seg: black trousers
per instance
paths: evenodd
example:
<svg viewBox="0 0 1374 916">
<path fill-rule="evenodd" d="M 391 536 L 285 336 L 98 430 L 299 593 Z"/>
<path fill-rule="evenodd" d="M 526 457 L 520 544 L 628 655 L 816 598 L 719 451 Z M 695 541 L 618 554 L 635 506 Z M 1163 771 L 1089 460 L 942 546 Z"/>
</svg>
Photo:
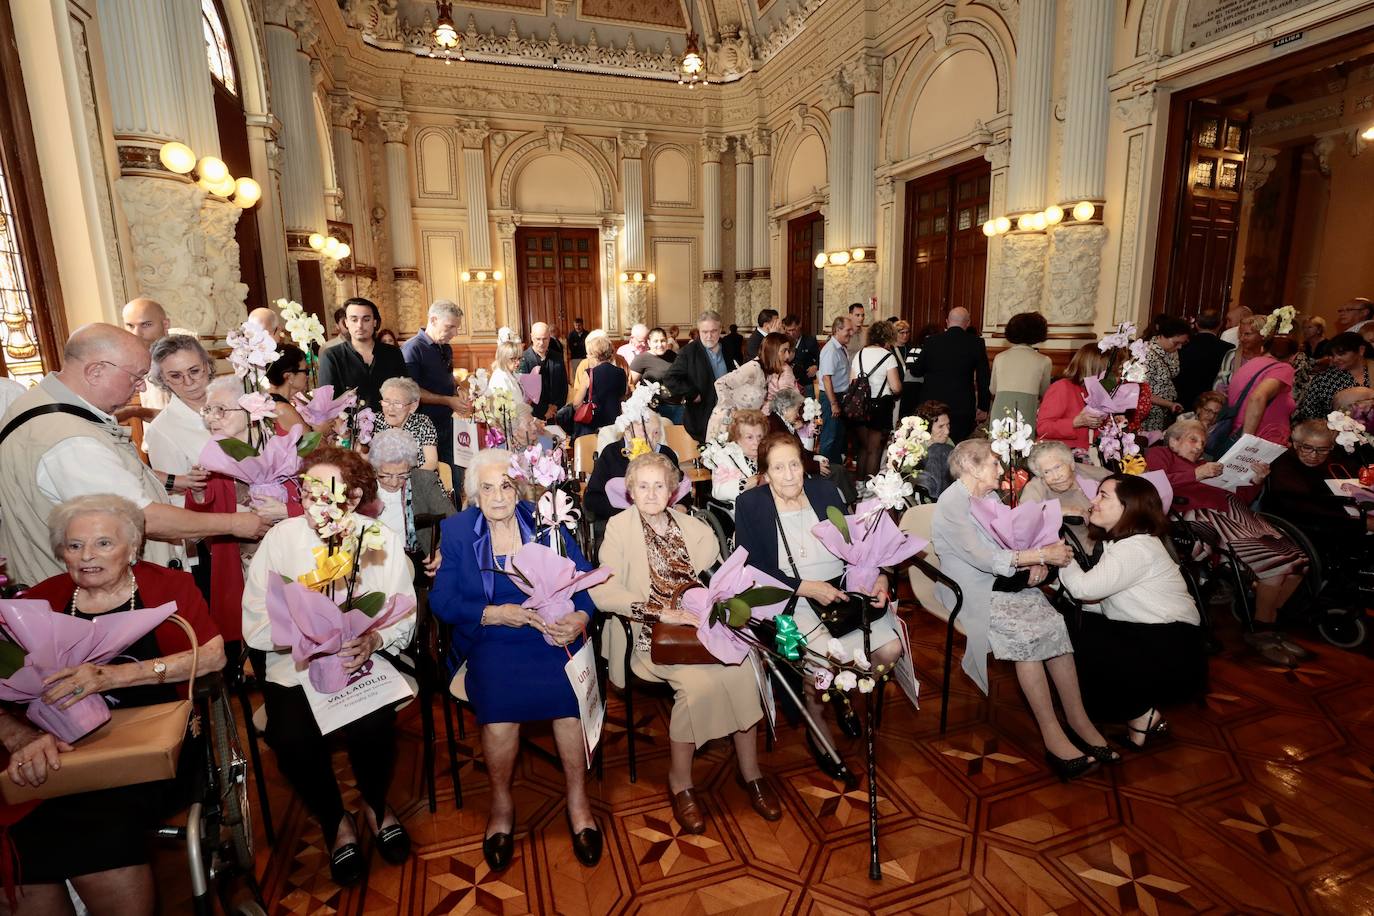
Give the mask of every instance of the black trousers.
<svg viewBox="0 0 1374 916">
<path fill-rule="evenodd" d="M 276 755 L 279 768 L 321 826 L 326 839 L 332 846 L 339 822 L 346 813 L 331 762 L 330 741 L 320 733 L 303 688 L 264 683 L 263 691 L 268 721 L 264 736 Z M 379 823 L 383 819 L 387 793 L 393 776 L 396 755 L 395 712 L 393 706 L 387 706 L 340 728 L 360 794 L 373 811 Z"/>
<path fill-rule="evenodd" d="M 1208 663 L 1201 627 L 1185 623 L 1149 624 L 1110 620 L 1099 613 L 1085 612 L 1077 633 L 1072 634 L 1075 664 L 1085 707 L 1092 719 L 1107 722 L 1122 722 L 1141 716 L 1151 709 L 1194 700 L 1206 689 Z"/>
</svg>

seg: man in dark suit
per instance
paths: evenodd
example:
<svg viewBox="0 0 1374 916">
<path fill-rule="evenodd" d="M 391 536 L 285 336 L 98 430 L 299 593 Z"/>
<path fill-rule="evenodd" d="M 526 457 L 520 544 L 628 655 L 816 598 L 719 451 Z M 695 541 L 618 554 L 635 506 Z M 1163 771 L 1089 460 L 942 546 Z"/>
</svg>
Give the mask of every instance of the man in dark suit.
<svg viewBox="0 0 1374 916">
<path fill-rule="evenodd" d="M 1196 317 L 1196 331 L 1179 350 L 1180 370 L 1176 380 L 1176 398 L 1185 410 L 1193 410 L 1197 396 L 1212 389 L 1222 361 L 1227 351 L 1233 349 L 1232 345 L 1219 337 L 1218 333 L 1221 323 L 1221 314 L 1215 310 L 1204 310 Z"/>
<path fill-rule="evenodd" d="M 739 333 L 737 324 L 730 324 L 728 333 L 723 335 L 720 339 L 720 344 L 725 355 L 737 364 L 744 361 L 744 350 L 745 338 Z"/>
<path fill-rule="evenodd" d="M 820 346 L 816 337 L 811 334 L 803 334 L 800 316 L 789 314 L 782 321 L 782 331 L 792 340 L 794 353 L 792 365 L 794 376 L 797 381 L 808 394 L 812 394 L 818 370 L 820 351 Z"/>
<path fill-rule="evenodd" d="M 673 395 L 682 399 L 686 406 L 683 425 L 688 433 L 699 442 L 704 442 L 708 421 L 717 401 L 715 381 L 738 366 L 740 360 L 731 358 L 725 350 L 721 335 L 721 320 L 718 313 L 709 310 L 702 313 L 697 322 L 698 337 L 683 346 L 664 378 L 666 386 Z"/>
<path fill-rule="evenodd" d="M 924 399 L 941 401 L 949 406 L 951 439 L 957 442 L 968 437 L 977 422 L 985 419 L 992 400 L 989 388 L 990 370 L 985 343 L 977 331 L 970 329 L 970 314 L 966 308 L 957 307 L 948 314 L 946 330 L 927 339 L 915 363 L 914 375 L 925 378 L 921 392 Z"/>
<path fill-rule="evenodd" d="M 537 369 L 541 380 L 541 392 L 539 400 L 532 409 L 535 418 L 551 422 L 557 410 L 568 401 L 568 378 L 561 347 L 556 350 L 550 326 L 543 322 L 536 322 L 531 327 L 531 345 L 523 354 L 519 369 L 519 374 L 526 374 Z"/>
<path fill-rule="evenodd" d="M 750 359 L 755 358 L 766 335 L 781 329 L 781 322 L 777 311 L 767 307 L 758 313 L 756 323 L 756 329 L 750 337 L 745 348 L 745 358 Z"/>
</svg>

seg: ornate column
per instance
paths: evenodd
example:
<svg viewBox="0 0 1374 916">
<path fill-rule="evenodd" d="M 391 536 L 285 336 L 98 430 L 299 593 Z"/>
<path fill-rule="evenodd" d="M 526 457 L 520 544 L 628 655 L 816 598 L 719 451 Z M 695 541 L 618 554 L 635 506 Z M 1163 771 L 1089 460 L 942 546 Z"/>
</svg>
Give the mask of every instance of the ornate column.
<svg viewBox="0 0 1374 916">
<path fill-rule="evenodd" d="M 371 246 L 368 208 L 361 175 L 360 163 L 355 154 L 354 132 L 360 119 L 358 110 L 349 93 L 345 90 L 330 92 L 329 97 L 330 137 L 337 182 L 341 195 L 341 218 L 350 225 L 353 231 L 349 242 L 352 249 L 352 260 L 355 272 L 371 262 Z"/>
<path fill-rule="evenodd" d="M 984 296 L 983 330 L 994 334 L 997 323 L 1006 321 L 1001 309 L 1003 274 L 1002 266 L 1005 252 L 1005 243 L 1009 235 L 997 235 L 988 239 L 987 260 L 987 283 Z M 1010 159 L 1010 143 L 1006 131 L 1002 131 L 1000 140 L 989 145 L 983 152 L 983 158 L 990 163 L 990 214 L 1000 214 L 1006 212 L 1007 179 Z"/>
<path fill-rule="evenodd" d="M 206 58 L 203 20 L 200 4 L 194 0 L 165 0 L 167 25 L 173 35 L 186 115 L 186 134 L 183 140 L 199 155 L 220 156 L 220 146 L 214 106 L 214 90 Z"/>
<path fill-rule="evenodd" d="M 835 74 L 823 87 L 824 104 L 829 113 L 830 127 L 829 161 L 827 165 L 829 202 L 825 226 L 825 245 L 827 252 L 849 248 L 853 178 L 853 92 L 842 74 Z M 847 266 L 829 266 L 824 269 L 824 292 L 827 325 L 835 317 L 845 312 L 852 299 L 849 294 L 849 270 Z"/>
<path fill-rule="evenodd" d="M 487 172 L 485 160 L 485 143 L 490 131 L 486 121 L 478 119 L 459 119 L 458 128 L 463 147 L 463 173 L 467 212 L 467 271 L 493 271 L 493 266 L 487 195 Z M 493 336 L 498 328 L 495 305 L 496 281 L 465 283 L 469 309 L 470 327 L 476 335 Z"/>
<path fill-rule="evenodd" d="M 402 109 L 380 109 L 377 120 L 385 138 L 384 154 L 386 171 L 388 233 L 390 237 L 395 297 L 398 319 L 402 327 L 420 327 L 424 321 L 424 305 L 415 247 L 406 134 L 409 126 L 409 115 Z"/>
<path fill-rule="evenodd" d="M 1060 154 L 1059 203 L 1067 215 L 1079 201 L 1089 201 L 1100 208 L 1105 198 L 1105 168 L 1109 104 L 1107 81 L 1115 0 L 1073 3 L 1068 63 L 1069 76 L 1066 92 L 1066 115 Z M 1068 218 L 1051 229 L 1047 287 L 1054 292 L 1045 299 L 1046 318 L 1052 323 L 1091 325 L 1096 309 L 1102 252 L 1107 233 L 1099 218 L 1084 222 Z"/>
<path fill-rule="evenodd" d="M 734 302 L 735 320 L 739 323 L 748 323 L 753 321 L 751 287 L 753 260 L 753 167 L 745 135 L 735 137 L 735 162 L 736 176 L 735 199 L 736 206 L 735 223 L 735 279 Z"/>
<path fill-rule="evenodd" d="M 621 152 L 621 170 L 624 211 L 623 271 L 646 273 L 650 271 L 645 255 L 643 171 L 642 154 L 648 142 L 645 131 L 621 132 L 618 138 Z M 625 286 L 625 319 L 627 327 L 648 320 L 649 283 L 627 282 Z"/>
<path fill-rule="evenodd" d="M 516 249 L 514 238 L 517 227 L 515 220 L 503 217 L 497 221 L 497 229 L 500 240 L 502 269 L 506 278 L 503 282 L 503 298 L 507 315 L 519 316 L 520 312 L 519 285 L 517 281 L 519 266 L 519 254 Z M 470 333 L 475 333 L 476 327 L 470 322 L 468 326 Z M 490 327 L 493 333 L 496 326 L 494 322 Z"/>
<path fill-rule="evenodd" d="M 704 310 L 720 311 L 723 303 L 723 291 L 722 272 L 721 156 L 729 146 L 729 140 L 722 136 L 706 136 L 701 144 L 704 228 L 703 274 L 701 284 L 701 301 Z"/>
<path fill-rule="evenodd" d="M 1016 65 L 1012 88 L 1012 128 L 1008 187 L 1007 214 L 1015 225 L 1018 214 L 1037 212 L 1045 207 L 1049 154 L 1049 137 L 1052 114 L 1052 70 L 1055 35 L 1055 0 L 1023 0 L 1018 15 Z M 1001 320 L 1016 312 L 1040 310 L 1042 301 L 1048 240 L 1044 232 L 1015 229 L 1004 238 L 1001 310 Z"/>
<path fill-rule="evenodd" d="M 770 247 L 770 221 L 769 216 L 771 172 L 771 133 L 759 128 L 747 136 L 747 142 L 753 155 L 752 252 L 751 311 L 755 313 L 771 306 Z"/>
<path fill-rule="evenodd" d="M 1117 213 L 1108 213 L 1119 225 L 1117 249 L 1115 289 L 1111 296 L 1113 304 L 1110 318 L 1105 312 L 1097 318 L 1098 329 L 1127 320 L 1142 324 L 1146 320 L 1152 279 L 1150 259 L 1147 252 L 1151 247 L 1150 240 L 1141 230 L 1149 223 L 1147 201 L 1155 198 L 1160 189 L 1151 181 L 1150 153 L 1155 147 L 1155 90 L 1151 90 L 1114 102 L 1114 113 L 1120 122 L 1123 136 L 1117 142 L 1125 144 L 1124 193 Z"/>
<path fill-rule="evenodd" d="M 875 172 L 879 139 L 879 92 L 882 76 L 881 60 L 864 55 L 850 68 L 849 75 L 854 94 L 852 179 L 850 189 L 850 215 L 848 244 L 851 249 L 862 248 L 865 252 L 864 260 L 851 262 L 848 266 L 850 300 L 866 302 L 877 293 L 878 268 L 876 258 L 877 233 Z"/>
</svg>

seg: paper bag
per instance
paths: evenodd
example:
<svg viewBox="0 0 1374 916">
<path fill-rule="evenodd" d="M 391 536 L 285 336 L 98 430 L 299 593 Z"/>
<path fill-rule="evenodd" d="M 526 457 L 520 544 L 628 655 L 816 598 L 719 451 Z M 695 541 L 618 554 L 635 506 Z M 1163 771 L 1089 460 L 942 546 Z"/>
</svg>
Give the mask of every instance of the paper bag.
<svg viewBox="0 0 1374 916">
<path fill-rule="evenodd" d="M 585 639 L 581 648 L 575 653 L 569 655 L 569 659 L 565 666 L 565 672 L 578 703 L 588 769 L 591 765 L 593 752 L 599 742 L 605 718 L 605 709 L 596 672 L 595 661 L 590 642 Z"/>
<path fill-rule="evenodd" d="M 478 429 L 476 421 L 468 419 L 462 419 L 455 417 L 453 421 L 453 465 L 466 468 L 471 465 L 478 449 Z"/>
</svg>

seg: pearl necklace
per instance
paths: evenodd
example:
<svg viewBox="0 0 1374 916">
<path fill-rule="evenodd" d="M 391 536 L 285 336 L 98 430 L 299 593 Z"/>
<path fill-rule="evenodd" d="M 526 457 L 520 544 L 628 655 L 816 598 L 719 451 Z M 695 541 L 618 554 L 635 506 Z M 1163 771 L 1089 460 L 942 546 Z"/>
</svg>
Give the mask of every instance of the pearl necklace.
<svg viewBox="0 0 1374 916">
<path fill-rule="evenodd" d="M 137 586 L 132 570 L 129 575 L 128 584 L 130 591 L 128 610 L 134 610 L 137 597 Z M 68 614 L 72 616 L 78 616 L 78 601 L 83 589 L 78 585 L 74 590 L 69 606 Z"/>
</svg>

